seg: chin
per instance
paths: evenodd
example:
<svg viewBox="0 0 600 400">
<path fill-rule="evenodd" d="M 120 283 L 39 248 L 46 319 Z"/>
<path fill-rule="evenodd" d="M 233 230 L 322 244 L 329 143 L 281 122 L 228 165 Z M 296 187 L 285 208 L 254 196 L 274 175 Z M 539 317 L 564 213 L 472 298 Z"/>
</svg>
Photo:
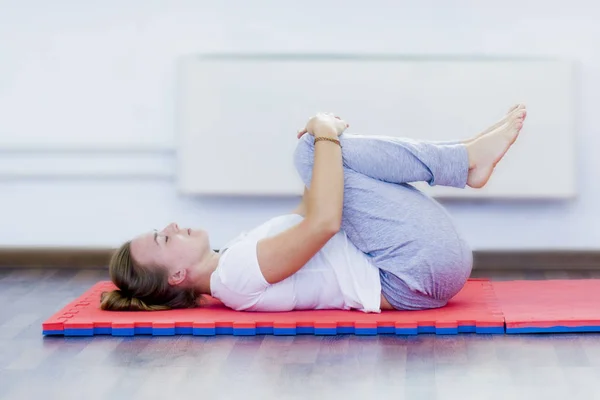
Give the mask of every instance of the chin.
<svg viewBox="0 0 600 400">
<path fill-rule="evenodd" d="M 196 239 L 197 243 L 201 244 L 202 248 L 208 248 L 211 246 L 210 245 L 207 232 L 206 232 L 202 230 L 192 230 L 191 232 L 191 236 Z"/>
</svg>

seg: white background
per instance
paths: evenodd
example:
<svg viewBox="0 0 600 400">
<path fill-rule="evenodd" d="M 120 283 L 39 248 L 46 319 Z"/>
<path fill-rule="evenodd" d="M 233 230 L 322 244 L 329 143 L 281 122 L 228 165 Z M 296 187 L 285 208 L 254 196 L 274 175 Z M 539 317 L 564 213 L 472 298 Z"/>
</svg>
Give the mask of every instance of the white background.
<svg viewBox="0 0 600 400">
<path fill-rule="evenodd" d="M 600 249 L 600 138 L 598 127 L 600 100 L 600 6 L 591 1 L 506 1 L 499 3 L 472 1 L 372 1 L 305 1 L 299 2 L 265 1 L 82 1 L 0 0 L 0 246 L 114 246 L 138 233 L 176 220 L 183 225 L 204 227 L 210 232 L 213 246 L 218 247 L 239 231 L 254 226 L 271 216 L 292 210 L 297 198 L 199 198 L 178 196 L 175 179 L 175 61 L 183 54 L 213 52 L 365 53 L 426 55 L 549 56 L 574 59 L 578 69 L 575 103 L 578 198 L 571 201 L 464 201 L 447 203 L 448 209 L 475 249 Z"/>
</svg>

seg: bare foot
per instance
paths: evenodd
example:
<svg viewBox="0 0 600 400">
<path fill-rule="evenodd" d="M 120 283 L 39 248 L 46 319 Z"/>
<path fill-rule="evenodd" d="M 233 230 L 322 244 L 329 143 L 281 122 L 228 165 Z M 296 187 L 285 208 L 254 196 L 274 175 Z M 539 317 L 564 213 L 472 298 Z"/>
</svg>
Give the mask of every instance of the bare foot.
<svg viewBox="0 0 600 400">
<path fill-rule="evenodd" d="M 509 114 L 504 124 L 477 138 L 466 145 L 469 159 L 469 173 L 467 181 L 467 185 L 473 188 L 481 188 L 486 184 L 491 176 L 496 165 L 503 157 L 516 140 L 522 127 L 526 112 L 524 105 L 522 108 L 518 108 Z"/>
<path fill-rule="evenodd" d="M 508 122 L 509 118 L 515 113 L 519 112 L 521 110 L 525 112 L 523 119 L 523 121 L 526 117 L 526 110 L 524 104 L 516 104 L 510 108 L 504 118 L 503 118 L 474 137 L 469 139 L 462 142 L 464 144 L 468 144 L 478 139 L 483 136 L 488 134 L 492 132 Z"/>
</svg>

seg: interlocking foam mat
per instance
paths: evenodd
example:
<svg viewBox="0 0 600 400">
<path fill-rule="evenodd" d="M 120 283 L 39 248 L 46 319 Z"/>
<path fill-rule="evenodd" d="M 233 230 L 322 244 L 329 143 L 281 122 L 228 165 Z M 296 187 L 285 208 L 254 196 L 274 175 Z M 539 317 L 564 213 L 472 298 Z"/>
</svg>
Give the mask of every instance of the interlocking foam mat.
<svg viewBox="0 0 600 400">
<path fill-rule="evenodd" d="M 563 280 L 493 282 L 492 285 L 505 319 L 506 327 L 506 333 L 580 332 L 600 332 L 600 279 L 588 279 L 584 280 Z"/>
<path fill-rule="evenodd" d="M 467 333 L 504 333 L 504 318 L 498 305 L 491 282 L 484 279 L 470 279 L 461 292 L 443 308 L 423 311 L 384 311 L 379 314 L 368 314 L 356 311 L 319 310 L 274 313 L 240 312 L 228 309 L 213 298 L 207 307 L 191 309 L 147 312 L 120 312 L 104 311 L 99 308 L 101 292 L 114 290 L 113 284 L 107 281 L 98 283 L 43 323 L 43 335 L 85 336 L 100 335 L 126 336 L 141 335 L 173 335 L 178 334 L 201 335 L 254 335 L 258 334 L 291 335 L 303 334 L 324 335 L 346 334 L 367 335 L 385 334 L 412 335 L 423 333 L 448 334 Z"/>
<path fill-rule="evenodd" d="M 43 335 L 72 336 L 112 335 L 116 336 L 189 334 L 194 335 L 254 335 L 259 334 L 290 335 L 303 334 L 326 335 L 346 334 L 367 335 L 385 334 L 412 335 L 423 333 L 447 334 L 470 333 L 533 333 L 556 332 L 600 332 L 600 279 L 490 282 L 484 279 L 470 279 L 461 292 L 450 301 L 447 306 L 436 310 L 414 311 L 385 311 L 379 314 L 367 314 L 356 311 L 343 311 L 331 310 L 272 313 L 239 312 L 228 309 L 214 299 L 210 299 L 207 307 L 193 309 L 152 312 L 112 312 L 99 310 L 100 293 L 114 289 L 112 282 L 99 282 L 82 295 L 43 323 Z"/>
</svg>

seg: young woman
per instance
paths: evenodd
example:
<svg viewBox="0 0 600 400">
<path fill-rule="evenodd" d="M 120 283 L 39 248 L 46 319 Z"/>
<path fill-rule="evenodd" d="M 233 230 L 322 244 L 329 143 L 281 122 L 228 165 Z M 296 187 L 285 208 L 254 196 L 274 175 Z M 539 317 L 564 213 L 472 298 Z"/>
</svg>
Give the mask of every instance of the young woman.
<svg viewBox="0 0 600 400">
<path fill-rule="evenodd" d="M 218 252 L 212 251 L 207 234 L 204 230 L 183 228 L 174 223 L 159 232 L 149 232 L 123 244 L 114 254 L 110 263 L 110 275 L 118 290 L 103 294 L 101 307 L 106 310 L 155 310 L 199 306 L 203 294 L 211 295 L 232 309 L 251 311 L 285 311 L 299 309 L 354 309 L 366 312 L 379 312 L 383 309 L 414 310 L 442 307 L 462 289 L 472 270 L 472 252 L 441 205 L 408 183 L 420 181 L 459 188 L 467 187 L 480 188 L 486 184 L 497 164 L 517 138 L 526 116 L 525 106 L 519 105 L 512 108 L 503 119 L 472 139 L 453 143 L 435 143 L 388 137 L 343 134 L 348 124 L 331 114 L 320 114 L 310 119 L 305 129 L 299 132 L 299 142 L 294 155 L 295 166 L 306 187 L 302 202 L 293 213 L 274 218 L 247 233 L 241 234 Z"/>
</svg>

